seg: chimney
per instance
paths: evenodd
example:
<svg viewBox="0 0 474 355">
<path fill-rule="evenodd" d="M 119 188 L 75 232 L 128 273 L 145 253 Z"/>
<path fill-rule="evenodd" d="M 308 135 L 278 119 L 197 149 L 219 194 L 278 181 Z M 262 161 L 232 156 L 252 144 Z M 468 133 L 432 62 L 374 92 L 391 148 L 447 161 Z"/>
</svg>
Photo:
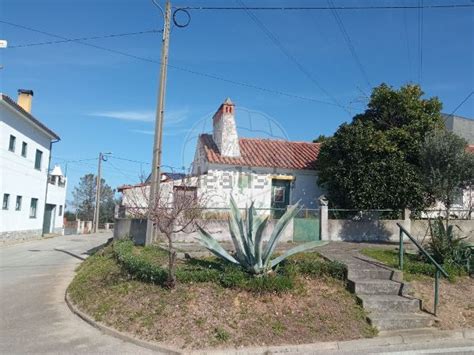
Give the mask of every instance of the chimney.
<svg viewBox="0 0 474 355">
<path fill-rule="evenodd" d="M 213 118 L 213 139 L 219 150 L 221 156 L 230 157 L 240 157 L 240 151 L 238 135 L 234 116 L 235 106 L 229 98 L 227 98 L 214 115 Z"/>
<path fill-rule="evenodd" d="M 18 92 L 18 97 L 17 104 L 25 110 L 26 112 L 31 113 L 31 107 L 32 103 L 33 91 L 31 90 L 19 89 Z"/>
</svg>

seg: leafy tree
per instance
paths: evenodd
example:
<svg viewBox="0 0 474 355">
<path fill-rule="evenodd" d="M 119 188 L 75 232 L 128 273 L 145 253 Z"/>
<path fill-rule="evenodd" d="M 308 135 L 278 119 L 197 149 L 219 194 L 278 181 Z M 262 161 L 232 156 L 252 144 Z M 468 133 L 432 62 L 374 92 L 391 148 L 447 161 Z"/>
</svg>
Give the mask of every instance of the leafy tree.
<svg viewBox="0 0 474 355">
<path fill-rule="evenodd" d="M 318 183 L 327 189 L 330 203 L 338 207 L 360 209 L 377 209 L 386 208 L 397 209 L 406 208 L 419 209 L 426 205 L 424 184 L 420 171 L 420 151 L 426 134 L 442 127 L 443 123 L 440 112 L 442 106 L 438 98 L 422 99 L 423 93 L 419 85 L 407 85 L 397 90 L 385 84 L 373 89 L 366 111 L 354 117 L 351 123 L 342 124 L 334 135 L 323 144 L 318 158 L 319 176 Z"/>
<path fill-rule="evenodd" d="M 447 210 L 447 220 L 449 220 L 449 211 L 456 199 L 462 191 L 463 188 L 474 185 L 474 155 L 467 152 L 466 149 L 467 142 L 462 138 L 451 132 L 444 130 L 438 130 L 427 135 L 421 150 L 421 162 L 422 172 L 426 186 L 427 192 L 431 202 L 438 201 L 442 202 Z"/>
<path fill-rule="evenodd" d="M 327 141 L 327 140 L 331 137 L 327 136 L 320 134 L 318 137 L 313 140 L 313 143 L 322 143 Z"/>
<path fill-rule="evenodd" d="M 80 178 L 79 184 L 74 188 L 73 195 L 73 204 L 76 210 L 77 218 L 84 220 L 92 221 L 94 213 L 96 197 L 96 176 L 93 174 L 87 174 Z M 105 180 L 101 178 L 100 214 L 99 221 L 100 223 L 113 222 L 114 216 L 115 201 L 114 200 L 114 192 L 110 186 L 106 184 Z"/>
<path fill-rule="evenodd" d="M 74 221 L 76 220 L 76 216 L 75 213 L 69 211 L 65 211 L 64 214 L 64 218 L 68 221 Z"/>
</svg>

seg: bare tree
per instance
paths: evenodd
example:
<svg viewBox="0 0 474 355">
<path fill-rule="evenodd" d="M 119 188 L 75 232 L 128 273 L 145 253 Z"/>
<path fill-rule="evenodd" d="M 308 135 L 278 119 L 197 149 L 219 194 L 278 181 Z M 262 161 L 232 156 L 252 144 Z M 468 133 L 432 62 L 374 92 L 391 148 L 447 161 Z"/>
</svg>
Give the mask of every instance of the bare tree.
<svg viewBox="0 0 474 355">
<path fill-rule="evenodd" d="M 202 190 L 198 190 L 198 177 L 187 177 L 177 180 L 171 180 L 164 182 L 160 185 L 160 192 L 154 201 L 149 201 L 149 184 L 140 184 L 131 189 L 127 192 L 126 201 L 127 206 L 126 211 L 127 216 L 135 218 L 149 218 L 153 223 L 156 229 L 166 240 L 169 253 L 167 286 L 173 288 L 176 284 L 176 251 L 174 247 L 174 243 L 175 235 L 179 233 L 192 233 L 196 231 L 198 219 L 202 225 L 203 221 L 201 218 L 203 209 L 206 205 L 207 200 L 206 195 Z"/>
</svg>

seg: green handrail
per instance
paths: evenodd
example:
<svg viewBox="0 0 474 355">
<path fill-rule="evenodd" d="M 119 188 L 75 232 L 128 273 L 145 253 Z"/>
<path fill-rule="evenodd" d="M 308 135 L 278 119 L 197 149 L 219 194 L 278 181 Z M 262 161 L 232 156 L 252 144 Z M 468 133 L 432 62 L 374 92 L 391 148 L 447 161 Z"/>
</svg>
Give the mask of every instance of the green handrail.
<svg viewBox="0 0 474 355">
<path fill-rule="evenodd" d="M 440 274 L 448 278 L 449 274 L 444 270 L 424 248 L 420 245 L 416 239 L 412 237 L 408 231 L 399 223 L 396 223 L 400 230 L 399 237 L 399 269 L 403 271 L 404 246 L 403 241 L 403 236 L 406 235 L 432 264 L 436 267 L 435 276 L 435 284 L 434 307 L 434 315 L 437 316 L 437 311 L 439 300 L 439 280 Z"/>
</svg>

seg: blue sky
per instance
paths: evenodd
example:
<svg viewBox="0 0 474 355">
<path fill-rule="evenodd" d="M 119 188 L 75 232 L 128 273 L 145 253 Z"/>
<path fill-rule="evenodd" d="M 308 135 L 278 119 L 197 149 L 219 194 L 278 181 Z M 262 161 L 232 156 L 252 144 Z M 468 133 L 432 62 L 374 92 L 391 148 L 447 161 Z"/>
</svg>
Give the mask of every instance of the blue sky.
<svg viewBox="0 0 474 355">
<path fill-rule="evenodd" d="M 172 27 L 169 64 L 193 71 L 288 94 L 287 96 L 211 78 L 172 68 L 168 71 L 163 153 L 163 164 L 171 166 L 177 171 L 188 166 L 193 155 L 196 135 L 210 130 L 212 114 L 227 96 L 237 105 L 237 123 L 243 136 L 271 136 L 307 142 L 320 134 L 332 134 L 340 124 L 351 119 L 352 115 L 363 110 L 370 87 L 362 74 L 363 69 L 372 87 L 384 82 L 397 87 L 408 82 L 418 82 L 420 65 L 418 10 L 391 10 L 338 11 L 362 68 L 356 62 L 331 11 L 256 11 L 252 12 L 312 78 L 312 81 L 277 46 L 245 11 L 216 11 L 190 10 L 191 22 L 187 28 Z M 58 40 L 51 36 L 0 23 L 0 38 L 8 40 L 10 49 L 0 49 L 0 90 L 16 99 L 17 88 L 34 89 L 33 114 L 59 134 L 62 140 L 53 147 L 53 163 L 60 163 L 64 170 L 65 162 L 95 158 L 99 151 L 111 151 L 115 157 L 104 163 L 104 177 L 111 186 L 135 182 L 149 170 L 149 165 L 121 160 L 117 157 L 146 162 L 151 160 L 158 71 L 158 64 L 134 59 L 75 43 L 66 43 L 12 48 L 19 45 Z M 0 20 L 71 38 L 162 29 L 162 17 L 149 0 L 58 0 L 26 1 L 2 0 L 0 7 Z M 474 88 L 474 8 L 450 9 L 423 10 L 423 67 L 421 84 L 427 96 L 437 96 L 442 100 L 445 112 L 450 113 Z M 158 61 L 160 56 L 161 33 L 145 34 L 87 41 L 93 44 Z M 83 174 L 95 171 L 96 160 L 68 163 L 69 191 Z M 247 1 L 246 6 L 328 6 L 326 1 Z M 416 5 L 419 1 L 340 0 L 335 2 L 336 6 L 391 5 Z M 240 2 L 211 0 L 193 1 L 175 0 L 173 6 L 240 6 Z M 474 96 L 455 113 L 467 117 L 474 117 Z M 469 0 L 435 1 L 425 0 L 424 4 L 474 4 Z M 338 101 L 345 109 L 334 105 Z"/>
</svg>

